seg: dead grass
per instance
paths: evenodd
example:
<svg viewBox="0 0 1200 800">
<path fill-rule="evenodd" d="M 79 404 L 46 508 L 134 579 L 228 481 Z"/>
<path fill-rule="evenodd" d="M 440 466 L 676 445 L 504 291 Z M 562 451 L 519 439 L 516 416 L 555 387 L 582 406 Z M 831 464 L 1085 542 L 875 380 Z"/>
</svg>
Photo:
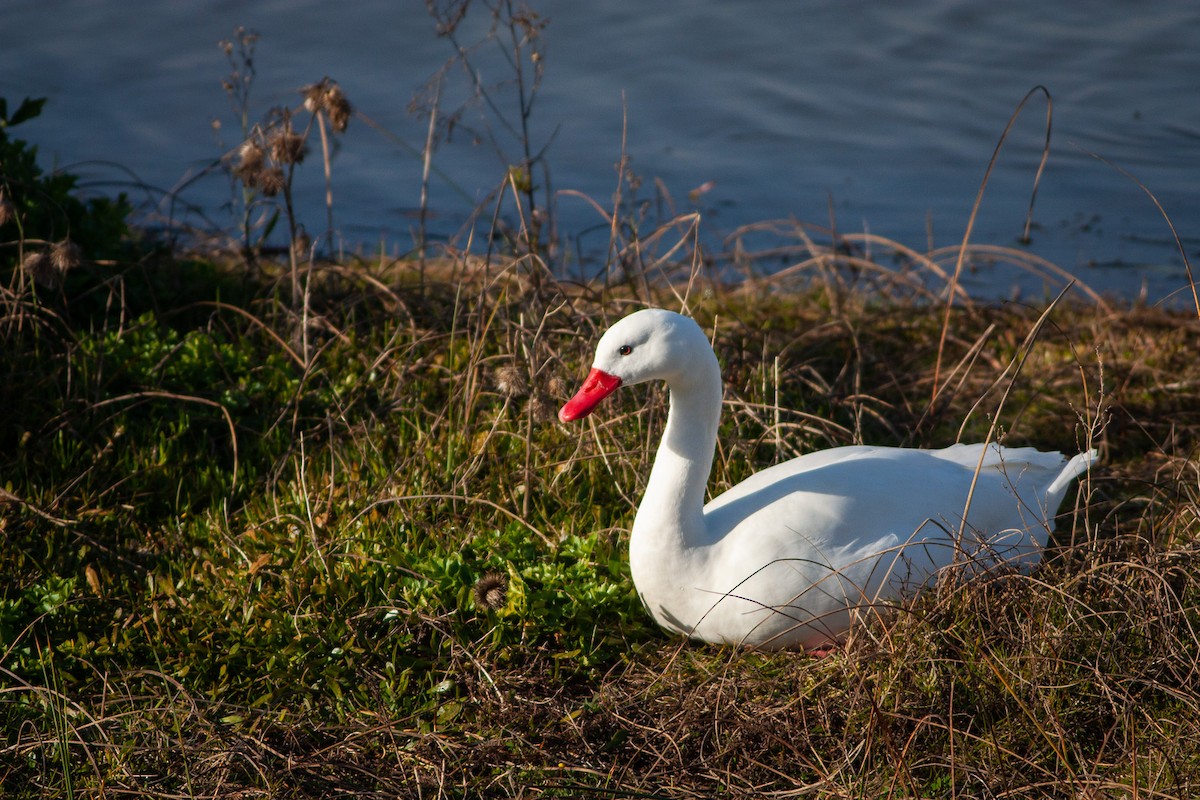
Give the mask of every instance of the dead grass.
<svg viewBox="0 0 1200 800">
<path fill-rule="evenodd" d="M 786 220 L 740 228 L 714 254 L 700 236 L 700 213 L 680 213 L 663 185 L 642 188 L 622 152 L 611 207 L 570 191 L 549 196 L 544 147 L 532 146 L 528 125 L 542 75 L 539 17 L 520 5 L 494 2 L 483 43 L 456 39 L 467 3 L 428 4 L 462 66 L 495 44 L 514 70 L 515 112 L 469 68 L 469 95 L 488 104 L 505 173 L 455 241 L 439 249 L 429 241 L 427 195 L 436 141 L 461 121 L 464 109 L 443 108 L 441 70 L 417 104 L 430 116 L 414 259 L 335 257 L 331 137 L 352 121 L 384 132 L 326 79 L 250 126 L 254 33 L 235 31 L 226 86 L 242 131 L 222 162 L 242 184 L 238 242 L 222 232 L 213 251 L 87 263 L 47 276 L 43 259 L 0 286 L 0 477 L 0 785 L 6 798 L 305 798 L 594 797 L 617 798 L 1193 798 L 1200 790 L 1200 359 L 1200 314 L 1130 304 L 1098 293 L 1030 250 L 971 243 L 972 211 L 961 246 L 925 251 L 880 236 Z M 989 437 L 1068 452 L 1096 446 L 1102 457 L 1064 509 L 1051 553 L 1034 573 L 946 583 L 905 604 L 879 611 L 826 659 L 687 644 L 654 628 L 630 587 L 624 545 L 666 414 L 660 386 L 627 391 L 581 431 L 556 425 L 554 412 L 585 372 L 596 338 L 613 320 L 649 303 L 689 312 L 711 333 L 726 377 L 725 415 L 710 487 L 715 494 L 764 466 L 818 448 L 861 442 L 930 447 Z M 315 124 L 324 168 L 326 226 L 311 242 L 293 213 L 291 177 Z M 557 239 L 555 202 L 583 202 L 608 240 L 596 264 Z M 1004 302 L 973 298 L 961 279 L 975 270 L 1025 276 L 1041 291 Z M 282 264 L 270 259 L 268 197 L 287 220 Z M 21 238 L 2 247 L 50 252 L 53 243 Z"/>
<path fill-rule="evenodd" d="M 1024 250 L 974 245 L 924 252 L 876 236 L 775 221 L 736 231 L 720 256 L 705 252 L 694 212 L 643 229 L 593 203 L 612 240 L 591 281 L 569 282 L 552 265 L 510 173 L 518 225 L 505 233 L 509 253 L 421 249 L 420 259 L 319 260 L 316 250 L 244 269 L 228 260 L 84 266 L 50 297 L 13 273 L 0 332 L 13 358 L 3 395 L 15 412 L 5 432 L 2 574 L 12 589 L 0 597 L 0 711 L 9 731 L 0 748 L 0 781 L 12 796 L 128 796 L 270 798 L 509 796 L 919 798 L 1189 798 L 1199 785 L 1200 476 L 1200 322 L 1194 314 L 1122 305 L 1087 288 L 1061 270 Z M 715 494 L 765 465 L 824 447 L 860 442 L 932 447 L 987 437 L 1070 452 L 1096 446 L 1102 457 L 1064 514 L 1051 556 L 1034 574 L 944 585 L 865 624 L 833 655 L 762 654 L 683 643 L 656 632 L 630 591 L 623 541 L 648 473 L 666 409 L 662 387 L 638 387 L 578 434 L 552 421 L 608 324 L 644 304 L 684 309 L 711 332 L 727 379 L 725 418 L 710 486 Z M 961 288 L 962 272 L 1005 267 L 1043 280 L 1045 299 L 982 303 Z M 502 576 L 503 592 L 485 608 L 471 598 L 484 576 Z"/>
<path fill-rule="evenodd" d="M 940 258 L 874 240 L 870 269 L 858 241 L 804 242 L 794 269 L 728 284 L 697 254 L 678 255 L 686 224 L 648 244 L 616 243 L 617 269 L 608 285 L 554 281 L 534 255 L 487 259 L 452 253 L 417 272 L 409 262 L 311 264 L 301 276 L 312 294 L 309 356 L 296 349 L 292 315 L 256 294 L 190 309 L 195 330 L 223 329 L 279 358 L 308 386 L 263 419 L 220 400 L 209 427 L 238 447 L 239 488 L 183 511 L 143 518 L 118 510 L 142 496 L 141 473 L 113 471 L 100 492 L 79 490 L 110 456 L 95 453 L 92 467 L 18 474 L 3 512 L 10 541 L 76 581 L 70 601 L 105 609 L 110 649 L 87 649 L 40 617 L 6 633 L 0 704 L 9 732 L 0 751 L 0 780 L 13 797 L 304 797 L 1193 797 L 1200 783 L 1199 643 L 1200 325 L 1195 316 L 1075 296 L 1054 307 L 1033 343 L 1025 343 L 1046 306 L 958 301 L 944 318 L 932 281 Z M 670 639 L 603 593 L 623 590 L 620 576 L 577 587 L 531 577 L 578 535 L 623 558 L 623 538 L 644 483 L 665 410 L 661 389 L 638 389 L 582 434 L 557 428 L 551 415 L 584 371 L 597 333 L 632 308 L 651 302 L 689 310 L 711 332 L 727 378 L 726 417 L 711 485 L 714 493 L 766 464 L 817 448 L 860 441 L 935 447 L 996 432 L 1007 442 L 1073 451 L 1095 445 L 1103 456 L 1062 519 L 1055 554 L 1034 574 L 943 586 L 859 629 L 842 650 L 824 659 L 697 646 Z M 475 573 L 432 574 L 439 561 L 405 561 L 425 547 L 471 552 L 483 535 L 494 552 L 463 565 L 515 564 L 528 604 L 508 617 L 470 605 Z M 133 390 L 117 387 L 73 404 L 53 425 L 113 436 Z M 298 671 L 281 678 L 259 662 L 289 639 L 235 658 L 230 643 L 251 648 L 262 617 L 296 631 Z M 9 552 L 4 567 L 14 587 L 36 584 L 40 567 Z M 141 385 L 137 395 L 195 415 L 208 407 Z M 353 670 L 320 679 L 331 649 L 358 648 Z M 24 317 L 25 328 L 67 329 L 67 307 Z M 61 548 L 98 547 L 109 556 L 75 558 L 36 549 L 39 535 Z M 282 429 L 285 446 L 255 464 L 255 439 Z M 85 521 L 122 513 L 133 528 L 128 539 Z M 49 647 L 39 675 L 18 652 L 39 642 Z M 262 265 L 260 279 L 289 285 L 292 268 Z M 410 655 L 423 670 L 403 679 L 387 665 Z M 192 644 L 171 629 L 185 623 L 215 639 Z M 119 630 L 145 629 L 121 651 Z M 398 575 L 420 592 L 401 596 Z M 34 307 L 13 293 L 9 309 Z"/>
</svg>

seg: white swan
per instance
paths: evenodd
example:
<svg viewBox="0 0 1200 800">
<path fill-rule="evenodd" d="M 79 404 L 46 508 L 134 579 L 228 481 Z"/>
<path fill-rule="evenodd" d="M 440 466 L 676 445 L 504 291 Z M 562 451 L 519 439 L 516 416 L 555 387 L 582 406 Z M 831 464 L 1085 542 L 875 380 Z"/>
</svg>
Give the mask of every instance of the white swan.
<svg viewBox="0 0 1200 800">
<path fill-rule="evenodd" d="M 664 628 L 706 641 L 769 648 L 825 648 L 843 637 L 856 613 L 931 583 L 941 569 L 956 563 L 980 570 L 1003 562 L 1026 570 L 1038 562 L 1067 487 L 1097 459 L 1093 450 L 1066 460 L 1062 454 L 984 445 L 956 445 L 940 450 L 851 445 L 812 453 L 759 472 L 705 505 L 705 490 L 714 454 L 723 394 L 719 363 L 704 333 L 691 318 L 660 309 L 645 309 L 618 321 L 601 337 L 590 375 L 558 414 L 563 423 L 582 418 L 618 387 L 660 378 L 669 386 L 670 408 L 666 426 L 630 538 L 630 568 L 637 590 L 654 619 Z"/>
</svg>

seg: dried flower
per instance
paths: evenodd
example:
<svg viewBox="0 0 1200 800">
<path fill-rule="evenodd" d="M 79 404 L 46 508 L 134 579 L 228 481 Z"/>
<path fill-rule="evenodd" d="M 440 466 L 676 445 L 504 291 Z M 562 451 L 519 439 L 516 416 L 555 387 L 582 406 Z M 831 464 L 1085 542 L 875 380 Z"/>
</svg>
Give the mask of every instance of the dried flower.
<svg viewBox="0 0 1200 800">
<path fill-rule="evenodd" d="M 474 601 L 477 608 L 494 610 L 502 608 L 505 604 L 507 597 L 508 580 L 507 576 L 499 572 L 491 571 L 486 573 L 478 579 L 474 587 Z"/>
<path fill-rule="evenodd" d="M 300 91 L 304 98 L 303 104 L 305 109 L 309 112 L 315 114 L 325 110 L 325 97 L 326 83 L 329 79 L 324 79 L 319 83 L 313 84 L 303 87 Z"/>
<path fill-rule="evenodd" d="M 331 81 L 325 91 L 325 107 L 334 130 L 338 132 L 344 132 L 347 128 L 349 119 L 352 113 L 352 107 L 338 84 Z"/>
<path fill-rule="evenodd" d="M 497 390 L 502 394 L 510 397 L 524 395 L 527 391 L 527 385 L 522 371 L 516 366 L 510 364 L 497 369 L 495 373 L 495 382 Z"/>
<path fill-rule="evenodd" d="M 553 415 L 555 406 L 543 396 L 539 394 L 534 394 L 528 401 L 527 407 L 530 417 L 533 422 L 543 422 L 549 420 Z"/>
<path fill-rule="evenodd" d="M 272 134 L 270 141 L 270 150 L 272 159 L 278 164 L 298 164 L 302 162 L 307 152 L 307 145 L 304 137 L 288 129 L 282 129 Z"/>
<path fill-rule="evenodd" d="M 244 177 L 258 172 L 263 167 L 264 153 L 260 144 L 252 138 L 242 143 L 237 152 L 238 163 L 234 171 Z"/>
<path fill-rule="evenodd" d="M 271 197 L 275 196 L 284 188 L 286 179 L 281 168 L 277 167 L 268 169 L 264 169 L 254 175 L 255 179 L 253 182 L 247 181 L 248 185 L 257 186 L 264 196 Z"/>
<path fill-rule="evenodd" d="M 49 289 L 57 288 L 60 282 L 61 274 L 55 267 L 49 254 L 43 251 L 35 251 L 28 254 L 24 259 L 21 266 L 22 271 L 31 278 L 36 285 Z"/>
<path fill-rule="evenodd" d="M 338 84 L 326 76 L 318 83 L 306 86 L 301 89 L 301 93 L 304 97 L 304 108 L 312 114 L 324 113 L 329 119 L 334 130 L 342 133 L 346 128 L 353 109 Z"/>
<path fill-rule="evenodd" d="M 79 266 L 82 262 L 82 251 L 80 247 L 69 239 L 63 239 L 52 247 L 49 255 L 54 269 L 61 275 Z"/>
<path fill-rule="evenodd" d="M 8 200 L 3 191 L 0 191 L 0 227 L 6 224 L 16 218 L 16 210 L 14 205 Z"/>
</svg>

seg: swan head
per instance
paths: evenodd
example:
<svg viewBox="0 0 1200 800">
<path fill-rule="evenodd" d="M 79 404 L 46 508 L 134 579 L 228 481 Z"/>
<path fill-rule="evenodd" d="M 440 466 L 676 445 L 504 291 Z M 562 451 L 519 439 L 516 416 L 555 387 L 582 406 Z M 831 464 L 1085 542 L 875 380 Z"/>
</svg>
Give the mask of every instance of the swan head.
<svg viewBox="0 0 1200 800">
<path fill-rule="evenodd" d="M 688 317 L 662 309 L 647 309 L 633 313 L 615 323 L 599 340 L 591 370 L 580 389 L 560 410 L 559 419 L 566 423 L 588 415 L 606 397 L 622 385 L 632 385 L 652 380 L 665 380 L 672 386 L 680 386 L 710 372 L 709 365 L 716 368 L 716 358 L 707 338 L 696 322 Z"/>
</svg>

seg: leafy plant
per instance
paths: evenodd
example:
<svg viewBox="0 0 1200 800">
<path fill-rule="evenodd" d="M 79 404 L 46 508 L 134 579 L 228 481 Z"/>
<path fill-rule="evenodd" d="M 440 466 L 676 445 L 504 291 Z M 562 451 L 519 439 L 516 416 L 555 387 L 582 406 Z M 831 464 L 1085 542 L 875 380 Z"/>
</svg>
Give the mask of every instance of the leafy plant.
<svg viewBox="0 0 1200 800">
<path fill-rule="evenodd" d="M 68 241 L 78 246 L 88 258 L 115 258 L 121 254 L 123 241 L 128 233 L 127 222 L 131 207 L 123 193 L 115 197 L 91 197 L 84 200 L 76 196 L 78 177 L 66 172 L 45 173 L 37 163 L 37 147 L 10 135 L 10 129 L 39 116 L 46 102 L 45 98 L 25 98 L 10 115 L 6 99 L 0 96 L 0 242 L 13 241 L 30 245 Z M 11 267 L 19 262 L 19 249 L 0 248 L 0 265 Z"/>
<path fill-rule="evenodd" d="M 0 778 L 7 796 L 455 796 L 1192 797 L 1200 783 L 1200 566 L 1195 453 L 1200 449 L 1200 329 L 1171 311 L 1063 304 L 1035 342 L 1001 409 L 997 382 L 1043 309 L 957 304 L 938 320 L 924 294 L 864 257 L 848 235 L 821 246 L 799 225 L 793 231 L 817 277 L 725 285 L 705 277 L 694 228 L 650 264 L 656 234 L 617 242 L 624 220 L 614 219 L 614 251 L 628 282 L 581 286 L 530 272 L 539 232 L 488 231 L 511 247 L 444 260 L 312 264 L 238 261 L 163 250 L 122 262 L 64 314 L 32 294 L 7 319 L 0 400 Z M 930 446 L 1001 427 L 1009 441 L 1068 449 L 1088 443 L 1106 454 L 1060 522 L 1055 551 L 1036 573 L 943 585 L 858 627 L 843 649 L 825 658 L 688 644 L 655 628 L 629 579 L 624 540 L 666 410 L 662 391 L 643 386 L 613 397 L 604 421 L 567 431 L 553 413 L 584 372 L 603 323 L 642 303 L 686 307 L 710 332 L 725 369 L 727 410 L 711 484 L 715 490 L 801 450 L 862 441 Z M 11 114 L 2 106 L 3 190 L 11 211 L 0 244 L 47 249 L 113 221 L 110 207 L 76 199 L 70 176 L 41 174 L 31 146 L 7 138 L 7 129 L 37 115 L 42 101 L 28 100 Z M 332 108 L 305 106 L 244 127 L 246 141 L 291 152 L 333 119 Z M 489 38 L 531 60 L 545 22 L 509 2 L 491 2 Z M 522 145 L 503 178 L 532 221 L 539 157 L 520 123 L 511 126 Z M 738 266 L 751 276 L 778 253 L 738 247 Z M 538 71 L 519 82 L 521 124 L 531 110 Z M 429 3 L 452 31 L 467 2 Z M 913 270 L 938 265 L 895 244 Z M 231 93 L 246 108 L 251 64 Z M 289 278 L 300 303 L 278 299 Z M 285 168 L 265 150 L 259 168 Z"/>
</svg>

